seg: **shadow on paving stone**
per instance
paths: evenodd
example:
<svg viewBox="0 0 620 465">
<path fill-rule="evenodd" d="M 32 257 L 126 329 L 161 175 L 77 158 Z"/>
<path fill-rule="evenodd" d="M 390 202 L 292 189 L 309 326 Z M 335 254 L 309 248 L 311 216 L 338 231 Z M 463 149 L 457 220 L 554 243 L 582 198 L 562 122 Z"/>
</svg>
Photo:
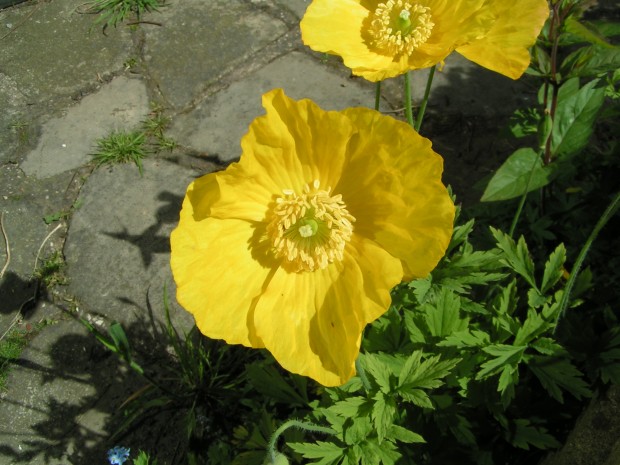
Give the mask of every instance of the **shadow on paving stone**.
<svg viewBox="0 0 620 465">
<path fill-rule="evenodd" d="M 7 271 L 0 282 L 0 295 L 2 298 L 0 301 L 0 334 L 4 333 L 2 321 L 4 316 L 13 314 L 20 309 L 23 304 L 33 297 L 35 290 L 36 282 L 29 280 L 25 280 L 12 271 Z"/>
<path fill-rule="evenodd" d="M 154 254 L 168 254 L 170 251 L 170 244 L 169 233 L 161 229 L 164 224 L 176 224 L 179 217 L 180 206 L 183 200 L 183 196 L 166 191 L 157 194 L 157 199 L 165 204 L 158 208 L 155 214 L 156 218 L 156 222 L 149 226 L 139 234 L 131 234 L 125 226 L 123 232 L 108 232 L 104 231 L 103 234 L 113 238 L 129 242 L 140 249 L 143 264 L 146 268 L 152 263 Z"/>
<path fill-rule="evenodd" d="M 43 329 L 12 367 L 7 392 L 0 395 L 0 464 L 71 464 L 104 463 L 107 450 L 116 445 L 130 447 L 133 451 L 148 450 L 164 464 L 179 463 L 176 456 L 185 440 L 182 425 L 186 412 L 169 401 L 167 410 L 158 409 L 158 415 L 145 416 L 121 431 L 125 415 L 132 410 L 126 403 L 131 396 L 153 399 L 153 391 L 146 380 L 136 374 L 101 344 L 75 319 L 76 315 L 65 310 L 61 320 Z M 157 373 L 158 379 L 174 365 L 162 325 L 154 323 L 155 319 L 146 308 L 142 316 L 126 329 L 135 358 L 149 374 Z M 93 324 L 104 322 L 94 317 Z M 114 433 L 122 431 L 118 438 L 113 438 Z"/>
</svg>

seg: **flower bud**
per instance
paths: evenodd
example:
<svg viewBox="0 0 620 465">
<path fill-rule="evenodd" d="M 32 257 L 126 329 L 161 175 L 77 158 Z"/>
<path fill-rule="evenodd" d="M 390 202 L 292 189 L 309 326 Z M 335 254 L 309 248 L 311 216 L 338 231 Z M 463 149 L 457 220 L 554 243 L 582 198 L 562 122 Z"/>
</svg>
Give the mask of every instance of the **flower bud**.
<svg viewBox="0 0 620 465">
<path fill-rule="evenodd" d="M 289 461 L 287 457 L 285 455 L 278 452 L 274 452 L 276 453 L 272 456 L 270 453 L 265 460 L 263 465 L 289 465 Z"/>
</svg>

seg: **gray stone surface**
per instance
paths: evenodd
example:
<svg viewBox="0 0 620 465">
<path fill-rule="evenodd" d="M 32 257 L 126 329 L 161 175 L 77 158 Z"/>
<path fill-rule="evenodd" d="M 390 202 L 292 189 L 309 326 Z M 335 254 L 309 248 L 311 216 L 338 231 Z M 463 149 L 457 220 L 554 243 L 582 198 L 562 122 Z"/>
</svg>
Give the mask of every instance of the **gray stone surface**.
<svg viewBox="0 0 620 465">
<path fill-rule="evenodd" d="M 27 98 L 20 92 L 18 84 L 14 77 L 5 74 L 0 71 L 0 109 L 0 127 L 4 129 L 0 133 L 0 163 L 5 163 L 11 160 L 11 156 L 20 145 L 26 142 L 29 119 L 24 110 L 27 104 Z"/>
<path fill-rule="evenodd" d="M 21 166 L 26 175 L 42 178 L 49 177 L 65 171 L 77 168 L 91 161 L 96 148 L 96 140 L 107 136 L 110 132 L 134 130 L 147 116 L 149 108 L 145 84 L 140 79 L 131 79 L 121 76 L 104 85 L 95 93 L 85 97 L 75 106 L 68 109 L 64 116 L 52 119 L 43 124 L 42 133 L 36 148 L 28 154 Z"/>
<path fill-rule="evenodd" d="M 89 178 L 80 193 L 80 208 L 73 215 L 64 251 L 68 266 L 69 290 L 87 310 L 104 314 L 114 321 L 131 322 L 143 317 L 149 305 L 160 320 L 163 316 L 163 292 L 166 285 L 170 296 L 174 297 L 174 286 L 169 269 L 169 234 L 177 222 L 182 201 L 187 186 L 198 173 L 194 171 L 163 160 L 145 160 L 142 178 L 134 165 L 121 165 L 95 171 Z M 193 321 L 186 312 L 179 312 L 187 326 Z"/>
<path fill-rule="evenodd" d="M 7 391 L 0 394 L 0 457 L 3 464 L 62 465 L 68 464 L 103 463 L 107 446 L 104 439 L 114 432 L 114 412 L 136 387 L 136 377 L 112 356 L 108 356 L 83 326 L 56 308 L 59 319 L 51 321 L 33 340 L 11 371 L 12 378 Z"/>
<path fill-rule="evenodd" d="M 620 424 L 618 420 L 620 416 L 620 386 L 611 386 L 605 393 L 593 399 L 591 403 L 578 420 L 573 431 L 569 435 L 564 446 L 558 451 L 549 455 L 540 465 L 590 465 L 594 464 L 609 465 L 620 465 Z"/>
<path fill-rule="evenodd" d="M 103 35 L 98 27 L 92 27 L 93 16 L 79 13 L 79 7 L 85 3 L 78 0 L 55 0 L 51 2 L 28 2 L 13 8 L 0 10 L 0 35 L 1 39 L 0 54 L 0 72 L 19 77 L 18 83 L 19 89 L 32 103 L 56 98 L 72 93 L 96 82 L 99 77 L 105 77 L 123 69 L 123 64 L 128 58 L 133 45 L 126 28 L 108 31 L 108 35 Z"/>
<path fill-rule="evenodd" d="M 276 0 L 278 4 L 293 11 L 296 14 L 298 18 L 302 18 L 308 6 L 312 2 L 309 0 Z M 252 0 L 258 3 L 265 0 Z"/>
<path fill-rule="evenodd" d="M 146 48 L 145 61 L 152 70 L 152 78 L 158 83 L 159 89 L 173 107 L 184 107 L 204 91 L 205 87 L 247 60 L 251 53 L 256 52 L 287 31 L 285 24 L 259 11 L 253 10 L 242 0 L 184 0 L 184 8 L 177 8 L 173 5 L 162 10 L 163 14 L 156 19 L 163 24 L 162 28 L 150 28 L 146 30 Z"/>
<path fill-rule="evenodd" d="M 193 147 L 223 161 L 230 161 L 240 157 L 240 139 L 247 132 L 249 124 L 255 117 L 264 113 L 261 103 L 262 94 L 276 87 L 282 87 L 286 94 L 295 99 L 310 98 L 326 110 L 337 110 L 353 106 L 367 106 L 374 101 L 374 91 L 372 87 L 355 79 L 348 79 L 330 70 L 330 67 L 320 63 L 307 54 L 296 52 L 292 52 L 274 61 L 258 71 L 235 83 L 212 98 L 202 102 L 191 112 L 176 119 L 171 131 L 175 138 L 184 141 Z M 310 82 L 307 76 L 312 76 Z"/>
</svg>

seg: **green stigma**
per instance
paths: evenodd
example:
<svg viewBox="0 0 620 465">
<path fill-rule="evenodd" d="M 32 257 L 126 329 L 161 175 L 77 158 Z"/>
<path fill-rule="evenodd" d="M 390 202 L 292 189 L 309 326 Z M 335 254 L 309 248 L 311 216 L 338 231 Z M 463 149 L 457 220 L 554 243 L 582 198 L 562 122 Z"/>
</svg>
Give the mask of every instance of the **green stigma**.
<svg viewBox="0 0 620 465">
<path fill-rule="evenodd" d="M 410 11 L 406 10 L 402 10 L 399 16 L 398 21 L 398 27 L 403 35 L 405 35 L 409 33 L 411 29 Z"/>
<path fill-rule="evenodd" d="M 298 232 L 301 237 L 307 238 L 315 235 L 318 230 L 319 226 L 318 222 L 314 219 L 310 218 L 301 218 L 299 222 Z"/>
</svg>

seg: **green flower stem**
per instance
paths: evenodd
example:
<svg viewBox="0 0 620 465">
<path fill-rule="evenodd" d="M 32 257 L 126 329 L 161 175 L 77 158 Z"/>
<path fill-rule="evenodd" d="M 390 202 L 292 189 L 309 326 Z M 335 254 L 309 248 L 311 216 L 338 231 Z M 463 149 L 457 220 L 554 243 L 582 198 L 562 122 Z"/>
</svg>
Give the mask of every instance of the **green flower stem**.
<svg viewBox="0 0 620 465">
<path fill-rule="evenodd" d="M 569 297 L 577 277 L 579 273 L 589 249 L 601 230 L 606 224 L 615 214 L 620 206 L 620 192 L 618 192 L 600 218 L 582 248 L 576 260 L 563 293 L 561 301 L 555 328 L 557 329 L 557 324 L 564 314 L 568 305 Z"/>
<path fill-rule="evenodd" d="M 327 434 L 330 435 L 335 435 L 336 431 L 330 428 L 323 427 L 310 423 L 297 420 L 289 420 L 281 425 L 272 435 L 268 444 L 268 452 L 272 461 L 275 461 L 276 455 L 276 444 L 280 436 L 288 429 L 292 427 L 298 428 L 304 431 Z"/>
<path fill-rule="evenodd" d="M 404 89 L 405 99 L 404 103 L 406 119 L 411 126 L 415 128 L 414 123 L 412 109 L 411 93 L 410 76 L 408 70 L 404 75 Z"/>
<path fill-rule="evenodd" d="M 536 164 L 538 162 L 538 158 L 536 158 L 531 168 L 527 183 L 526 182 L 525 192 L 521 196 L 519 204 L 516 211 L 508 234 L 512 238 L 524 206 L 527 196 L 529 193 L 529 186 L 531 182 Z M 543 155 L 543 153 L 539 153 L 539 157 Z"/>
<path fill-rule="evenodd" d="M 381 81 L 377 81 L 376 83 L 375 96 L 375 110 L 379 112 L 381 93 Z"/>
<path fill-rule="evenodd" d="M 429 97 L 433 79 L 436 68 L 436 66 L 432 66 L 430 70 L 426 85 L 424 96 L 419 110 L 417 116 L 414 128 L 418 133 L 422 123 L 426 108 Z"/>
</svg>

